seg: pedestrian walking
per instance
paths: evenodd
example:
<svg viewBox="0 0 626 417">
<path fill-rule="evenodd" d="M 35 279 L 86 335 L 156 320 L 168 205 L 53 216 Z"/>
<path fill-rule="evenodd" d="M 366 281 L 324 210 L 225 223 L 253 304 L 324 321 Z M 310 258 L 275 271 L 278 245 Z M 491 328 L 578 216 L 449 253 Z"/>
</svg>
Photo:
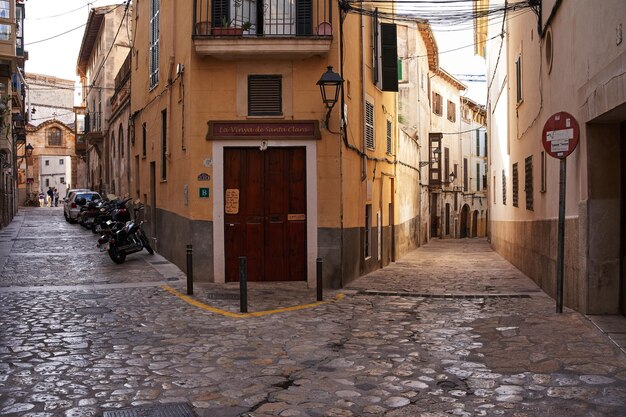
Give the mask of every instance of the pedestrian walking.
<svg viewBox="0 0 626 417">
<path fill-rule="evenodd" d="M 43 207 L 44 205 L 45 194 L 44 194 L 43 190 L 41 190 L 38 197 L 39 197 L 39 201 L 40 207 Z"/>
<path fill-rule="evenodd" d="M 52 187 L 49 187 L 48 191 L 47 192 L 48 198 L 47 205 L 48 207 L 52 207 L 53 198 L 54 194 Z"/>
<path fill-rule="evenodd" d="M 55 187 L 53 191 L 54 205 L 56 207 L 58 207 L 59 195 L 59 193 L 56 187 Z"/>
</svg>

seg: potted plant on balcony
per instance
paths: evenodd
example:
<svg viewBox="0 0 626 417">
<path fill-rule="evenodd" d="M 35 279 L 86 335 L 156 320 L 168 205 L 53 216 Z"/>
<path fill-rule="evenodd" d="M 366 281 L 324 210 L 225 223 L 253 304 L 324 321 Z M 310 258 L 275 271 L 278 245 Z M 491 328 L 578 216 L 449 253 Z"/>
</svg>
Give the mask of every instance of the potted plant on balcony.
<svg viewBox="0 0 626 417">
<path fill-rule="evenodd" d="M 200 21 L 196 23 L 195 31 L 196 35 L 210 35 L 211 33 L 211 22 L 209 21 Z"/>
<path fill-rule="evenodd" d="M 233 21 L 223 17 L 220 27 L 213 27 L 211 31 L 212 35 L 217 36 L 239 36 L 243 35 L 243 32 L 249 30 L 251 26 L 251 22 L 245 22 L 240 26 L 233 26 Z"/>
</svg>

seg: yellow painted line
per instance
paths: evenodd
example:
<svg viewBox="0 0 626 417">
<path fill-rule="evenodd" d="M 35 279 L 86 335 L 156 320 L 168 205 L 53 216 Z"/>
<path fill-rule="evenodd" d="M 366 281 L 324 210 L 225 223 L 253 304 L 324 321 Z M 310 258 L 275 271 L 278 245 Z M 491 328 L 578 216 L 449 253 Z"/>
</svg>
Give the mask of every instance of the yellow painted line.
<svg viewBox="0 0 626 417">
<path fill-rule="evenodd" d="M 186 295 L 179 292 L 173 288 L 167 285 L 162 285 L 161 288 L 179 298 L 192 305 L 201 309 L 225 316 L 235 318 L 258 317 L 279 313 L 294 311 L 310 308 L 312 308 L 332 302 L 341 300 L 345 298 L 345 294 L 338 294 L 331 300 L 311 303 L 307 304 L 288 307 L 249 313 L 235 313 L 231 312 L 207 305 Z"/>
</svg>

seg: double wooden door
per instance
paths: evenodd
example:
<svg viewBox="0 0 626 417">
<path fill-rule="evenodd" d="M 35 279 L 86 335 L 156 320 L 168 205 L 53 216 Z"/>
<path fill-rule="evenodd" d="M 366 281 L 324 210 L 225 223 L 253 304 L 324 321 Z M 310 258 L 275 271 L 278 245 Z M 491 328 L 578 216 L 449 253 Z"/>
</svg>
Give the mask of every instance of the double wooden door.
<svg viewBox="0 0 626 417">
<path fill-rule="evenodd" d="M 239 256 L 247 256 L 248 281 L 295 281 L 306 280 L 306 153 L 303 147 L 286 147 L 284 148 L 271 148 L 261 151 L 257 148 L 224 148 L 224 197 L 225 205 L 224 214 L 226 277 L 227 281 L 237 281 L 239 277 Z"/>
</svg>

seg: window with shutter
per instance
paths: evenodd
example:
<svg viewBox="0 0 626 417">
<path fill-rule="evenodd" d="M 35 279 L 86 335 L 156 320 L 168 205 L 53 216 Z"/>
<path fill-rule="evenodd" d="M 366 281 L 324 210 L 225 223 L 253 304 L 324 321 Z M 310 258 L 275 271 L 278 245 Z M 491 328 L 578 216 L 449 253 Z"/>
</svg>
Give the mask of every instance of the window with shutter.
<svg viewBox="0 0 626 417">
<path fill-rule="evenodd" d="M 533 167 L 532 156 L 530 156 L 525 159 L 525 185 L 526 207 L 527 210 L 533 210 Z"/>
<path fill-rule="evenodd" d="M 151 0 L 150 7 L 150 51 L 149 55 L 150 85 L 149 83 L 151 89 L 155 87 L 158 83 L 159 67 L 159 16 L 160 0 Z"/>
<path fill-rule="evenodd" d="M 365 110 L 365 131 L 366 147 L 369 149 L 374 149 L 375 145 L 374 136 L 374 106 L 370 102 L 366 101 Z"/>
<path fill-rule="evenodd" d="M 388 120 L 387 121 L 387 132 L 386 130 L 387 142 L 386 153 L 391 155 L 393 150 L 392 143 L 392 122 Z"/>
<path fill-rule="evenodd" d="M 382 91 L 389 91 L 398 92 L 398 64 L 397 41 L 397 29 L 395 24 L 381 23 L 380 28 L 381 52 L 381 61 L 380 66 L 382 74 L 381 75 L 381 83 L 380 87 Z"/>
<path fill-rule="evenodd" d="M 513 197 L 512 195 L 513 202 L 513 206 L 515 207 L 519 207 L 518 202 L 518 193 L 519 189 L 518 178 L 518 164 L 514 163 L 512 167 L 512 187 Z"/>
<path fill-rule="evenodd" d="M 502 201 L 503 205 L 506 205 L 507 201 L 506 186 L 506 177 L 505 170 L 502 170 Z"/>
<path fill-rule="evenodd" d="M 282 75 L 249 75 L 248 80 L 248 115 L 253 116 L 275 116 L 282 115 Z"/>
<path fill-rule="evenodd" d="M 447 102 L 447 119 L 452 122 L 456 122 L 456 107 L 455 103 L 449 100 Z"/>
<path fill-rule="evenodd" d="M 432 107 L 432 112 L 437 115 L 441 116 L 442 114 L 442 97 L 439 93 L 433 92 Z"/>
</svg>

